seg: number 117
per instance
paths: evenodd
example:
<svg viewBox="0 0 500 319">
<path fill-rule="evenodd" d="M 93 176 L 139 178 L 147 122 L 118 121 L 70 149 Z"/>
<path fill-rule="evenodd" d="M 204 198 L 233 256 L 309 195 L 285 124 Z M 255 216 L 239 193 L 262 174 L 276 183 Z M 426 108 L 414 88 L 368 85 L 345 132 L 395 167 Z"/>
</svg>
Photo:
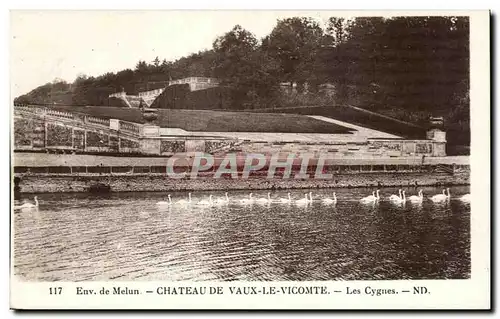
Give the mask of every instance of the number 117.
<svg viewBox="0 0 500 319">
<path fill-rule="evenodd" d="M 49 290 L 49 294 L 52 295 L 60 295 L 62 292 L 62 287 L 50 287 Z"/>
</svg>

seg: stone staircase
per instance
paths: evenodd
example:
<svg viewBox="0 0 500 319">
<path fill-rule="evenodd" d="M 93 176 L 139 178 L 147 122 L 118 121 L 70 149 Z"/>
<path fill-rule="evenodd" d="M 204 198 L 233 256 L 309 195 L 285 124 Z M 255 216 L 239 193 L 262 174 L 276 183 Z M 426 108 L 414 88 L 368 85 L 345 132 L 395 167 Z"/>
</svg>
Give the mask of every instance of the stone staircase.
<svg viewBox="0 0 500 319">
<path fill-rule="evenodd" d="M 449 166 L 449 165 L 438 164 L 437 166 L 436 164 L 436 172 L 439 173 L 445 173 L 450 175 L 454 175 L 455 173 L 455 172 L 454 168 Z"/>
<path fill-rule="evenodd" d="M 149 95 L 151 96 L 147 96 L 143 97 L 143 100 L 145 104 L 149 107 L 151 106 L 154 101 L 158 96 L 159 95 L 153 96 L 155 95 Z"/>
</svg>

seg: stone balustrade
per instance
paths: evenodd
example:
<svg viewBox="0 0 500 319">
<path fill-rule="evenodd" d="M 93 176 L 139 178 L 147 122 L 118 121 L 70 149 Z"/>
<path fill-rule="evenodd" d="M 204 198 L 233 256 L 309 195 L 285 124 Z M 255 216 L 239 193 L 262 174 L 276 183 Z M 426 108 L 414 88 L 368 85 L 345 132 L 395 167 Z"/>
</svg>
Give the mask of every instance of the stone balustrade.
<svg viewBox="0 0 500 319">
<path fill-rule="evenodd" d="M 110 120 L 108 119 L 99 118 L 91 116 L 85 116 L 85 121 L 86 123 L 90 123 L 94 124 L 101 125 L 108 127 L 110 126 Z"/>
<path fill-rule="evenodd" d="M 140 126 L 136 124 L 130 123 L 128 122 L 120 121 L 119 128 L 121 130 L 136 134 L 140 134 Z"/>
<path fill-rule="evenodd" d="M 47 108 L 25 106 L 23 105 L 21 106 L 15 106 L 14 112 L 28 113 L 40 116 L 45 116 L 52 117 L 57 119 L 70 120 L 78 123 L 74 124 L 81 125 L 89 124 L 101 126 L 112 129 L 110 119 L 97 117 L 88 115 L 82 115 L 74 113 L 61 111 Z M 140 134 L 142 125 L 134 123 L 118 120 L 119 124 L 119 128 L 130 133 L 134 134 L 138 136 Z"/>
<path fill-rule="evenodd" d="M 369 138 L 363 141 L 353 142 L 332 139 L 330 142 L 296 141 L 254 141 L 228 137 L 223 135 L 211 137 L 203 136 L 194 136 L 189 132 L 173 136 L 162 136 L 159 126 L 121 121 L 39 107 L 16 106 L 14 110 L 16 121 L 21 120 L 31 122 L 27 124 L 15 124 L 15 150 L 43 149 L 47 147 L 76 149 L 82 152 L 111 152 L 136 153 L 168 156 L 178 152 L 203 152 L 214 154 L 226 152 L 259 153 L 263 154 L 286 153 L 301 154 L 310 153 L 315 157 L 324 154 L 338 158 L 374 158 L 397 157 L 427 157 L 446 156 L 444 138 L 421 140 L 386 139 L 375 139 Z M 34 147 L 33 137 L 35 133 L 42 138 L 38 138 L 37 147 Z M 101 137 L 93 139 L 93 134 L 97 131 Z M 46 123 L 55 124 L 56 127 L 51 126 L 49 132 Z M 43 136 L 47 137 L 50 132 L 50 138 L 44 141 Z M 57 125 L 67 126 L 66 130 L 59 127 Z M 55 138 L 59 134 L 69 135 Z M 43 121 L 35 125 L 34 121 Z M 123 139 L 129 140 L 123 143 Z M 75 140 L 76 135 L 80 136 Z M 226 135 L 231 136 L 231 132 Z M 78 130 L 83 132 L 74 132 Z"/>
</svg>

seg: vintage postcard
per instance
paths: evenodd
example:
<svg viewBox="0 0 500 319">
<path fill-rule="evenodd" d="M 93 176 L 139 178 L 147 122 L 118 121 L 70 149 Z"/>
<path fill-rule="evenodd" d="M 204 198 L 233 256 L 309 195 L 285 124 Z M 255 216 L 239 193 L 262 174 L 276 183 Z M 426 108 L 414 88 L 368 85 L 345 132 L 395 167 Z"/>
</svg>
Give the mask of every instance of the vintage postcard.
<svg viewBox="0 0 500 319">
<path fill-rule="evenodd" d="M 490 287 L 490 12 L 484 11 L 10 11 L 11 98 L 11 240 L 10 307 L 16 309 L 490 309 Z"/>
</svg>

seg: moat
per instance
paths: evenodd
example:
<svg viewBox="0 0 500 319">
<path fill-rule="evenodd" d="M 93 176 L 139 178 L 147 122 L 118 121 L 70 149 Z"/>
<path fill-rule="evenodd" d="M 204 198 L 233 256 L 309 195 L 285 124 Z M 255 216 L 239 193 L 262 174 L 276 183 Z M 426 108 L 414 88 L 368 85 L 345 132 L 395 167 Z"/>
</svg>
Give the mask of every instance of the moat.
<svg viewBox="0 0 500 319">
<path fill-rule="evenodd" d="M 407 196 L 416 194 L 422 188 L 425 197 L 421 204 L 408 202 L 403 205 L 396 205 L 388 200 L 389 195 L 398 193 L 398 188 L 380 188 L 380 201 L 375 204 L 362 204 L 359 199 L 372 193 L 373 188 L 335 189 L 338 202 L 334 205 L 324 204 L 320 199 L 332 196 L 332 189 L 275 190 L 271 192 L 272 203 L 265 204 L 241 205 L 240 200 L 248 197 L 248 191 L 228 191 L 229 203 L 204 207 L 195 204 L 211 195 L 215 198 L 224 197 L 224 191 L 192 192 L 193 204 L 159 209 L 155 203 L 167 200 L 167 192 L 139 192 L 113 193 L 100 195 L 83 193 L 55 193 L 21 194 L 22 198 L 32 199 L 36 194 L 40 203 L 37 211 L 16 211 L 13 216 L 14 231 L 13 238 L 14 274 L 25 281 L 152 280 L 178 281 L 183 280 L 201 281 L 264 280 L 272 281 L 408 279 L 470 279 L 470 205 L 459 200 L 460 196 L 470 191 L 468 186 L 450 187 L 451 199 L 443 203 L 434 203 L 427 198 L 442 192 L 442 187 L 405 187 Z M 314 203 L 303 206 L 281 203 L 279 199 L 286 198 L 289 191 L 293 200 L 301 199 L 309 191 L 313 193 Z M 187 198 L 187 192 L 170 192 L 173 201 Z M 255 198 L 266 197 L 269 191 L 252 191 Z"/>
</svg>

